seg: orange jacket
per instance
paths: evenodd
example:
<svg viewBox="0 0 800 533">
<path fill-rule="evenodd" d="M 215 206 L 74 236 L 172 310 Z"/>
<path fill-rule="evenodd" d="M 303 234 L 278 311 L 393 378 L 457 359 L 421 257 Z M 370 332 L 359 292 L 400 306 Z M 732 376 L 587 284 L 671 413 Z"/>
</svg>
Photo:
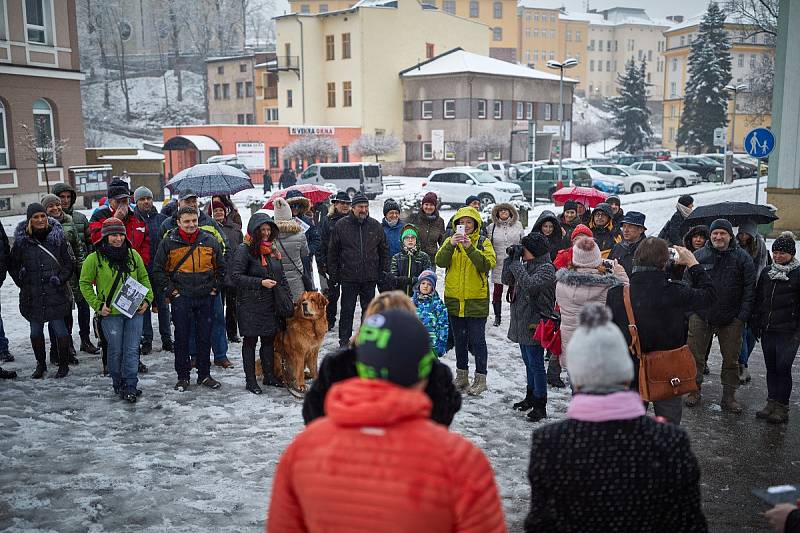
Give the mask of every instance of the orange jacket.
<svg viewBox="0 0 800 533">
<path fill-rule="evenodd" d="M 325 402 L 326 416 L 313 422 L 287 447 L 277 467 L 266 527 L 266 532 L 368 532 L 396 533 L 456 532 L 485 533 L 506 532 L 506 526 L 491 466 L 481 451 L 466 439 L 429 420 L 431 401 L 423 392 L 399 387 L 383 380 L 365 380 L 355 377 L 331 387 Z"/>
</svg>

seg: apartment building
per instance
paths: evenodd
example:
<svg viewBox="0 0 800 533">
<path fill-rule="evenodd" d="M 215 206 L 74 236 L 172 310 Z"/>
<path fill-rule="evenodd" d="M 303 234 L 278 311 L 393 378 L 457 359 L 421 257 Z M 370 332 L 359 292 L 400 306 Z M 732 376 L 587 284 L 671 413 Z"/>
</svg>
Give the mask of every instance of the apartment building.
<svg viewBox="0 0 800 533">
<path fill-rule="evenodd" d="M 685 87 L 688 80 L 688 61 L 692 43 L 697 36 L 702 15 L 697 15 L 667 29 L 664 33 L 666 44 L 662 55 L 665 64 L 664 81 L 665 92 L 663 104 L 662 146 L 676 151 L 676 138 L 682 112 Z M 732 78 L 731 83 L 735 85 L 746 84 L 762 62 L 774 60 L 774 49 L 763 35 L 753 35 L 746 27 L 729 18 L 725 25 L 732 47 L 730 51 L 732 62 Z M 743 151 L 743 143 L 746 132 L 755 127 L 768 127 L 771 123 L 771 115 L 754 115 L 746 93 L 738 93 L 735 111 L 732 96 L 729 104 L 728 141 L 733 140 L 734 151 Z M 736 130 L 734 131 L 734 112 Z"/>
<path fill-rule="evenodd" d="M 278 74 L 267 69 L 269 62 L 265 62 L 255 65 L 255 84 L 256 106 L 256 124 L 277 124 L 279 120 L 278 107 Z M 276 61 L 273 54 L 272 62 Z"/>
<path fill-rule="evenodd" d="M 488 56 L 491 28 L 477 20 L 465 19 L 416 2 L 385 2 L 362 3 L 350 9 L 313 15 L 295 14 L 276 17 L 276 25 L 278 57 L 267 69 L 278 74 L 278 116 L 281 125 L 347 126 L 360 128 L 365 133 L 403 135 L 403 92 L 399 71 L 443 52 L 460 46 L 469 51 Z M 401 150 L 385 159 L 402 165 L 403 155 Z"/>
<path fill-rule="evenodd" d="M 263 86 L 260 96 L 256 90 L 257 85 L 263 85 L 263 75 L 260 80 L 256 65 L 266 65 L 268 60 L 274 60 L 275 53 L 249 51 L 240 54 L 224 57 L 214 57 L 207 59 L 206 64 L 208 85 L 207 90 L 209 105 L 209 124 L 255 124 L 263 115 L 259 116 L 257 102 L 258 96 L 264 97 Z"/>
<path fill-rule="evenodd" d="M 0 3 L 0 214 L 24 213 L 28 204 L 38 201 L 46 191 L 48 181 L 52 185 L 69 179 L 69 166 L 85 165 L 85 145 L 81 107 L 80 81 L 84 78 L 80 71 L 75 0 L 5 0 Z M 20 144 L 25 136 L 24 124 L 43 144 L 52 139 L 66 139 L 66 148 L 59 154 L 51 154 L 45 170 L 43 165 L 38 165 L 31 151 Z"/>
</svg>

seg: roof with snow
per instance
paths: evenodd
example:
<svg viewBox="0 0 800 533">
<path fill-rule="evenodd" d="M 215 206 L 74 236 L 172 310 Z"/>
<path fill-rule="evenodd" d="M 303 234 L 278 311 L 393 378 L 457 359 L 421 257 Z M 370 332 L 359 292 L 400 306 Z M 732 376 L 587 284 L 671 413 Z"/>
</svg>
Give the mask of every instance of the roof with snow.
<svg viewBox="0 0 800 533">
<path fill-rule="evenodd" d="M 522 8 L 535 9 L 564 10 L 565 8 L 565 0 L 519 0 L 517 5 Z"/>
<path fill-rule="evenodd" d="M 164 160 L 164 155 L 150 151 L 141 149 L 137 149 L 137 154 L 119 155 L 106 155 L 96 158 L 99 160 Z"/>
<path fill-rule="evenodd" d="M 411 67 L 400 72 L 401 77 L 414 77 L 469 73 L 509 77 L 559 81 L 559 75 L 538 70 L 466 51 L 461 48 L 456 48 L 417 65 Z M 564 77 L 564 81 L 577 83 L 577 80 Z"/>
<path fill-rule="evenodd" d="M 705 12 L 691 17 L 687 17 L 682 23 L 672 25 L 665 31 L 671 32 L 685 29 L 700 25 Z M 738 25 L 745 25 L 733 14 L 729 12 L 726 16 L 725 24 Z"/>
<path fill-rule="evenodd" d="M 644 9 L 640 8 L 624 7 L 616 7 L 596 12 L 563 12 L 558 15 L 561 20 L 574 21 L 581 21 L 588 22 L 592 25 L 619 26 L 622 25 L 638 25 L 664 27 L 669 27 L 671 22 L 660 19 L 653 19 L 648 16 Z"/>
</svg>

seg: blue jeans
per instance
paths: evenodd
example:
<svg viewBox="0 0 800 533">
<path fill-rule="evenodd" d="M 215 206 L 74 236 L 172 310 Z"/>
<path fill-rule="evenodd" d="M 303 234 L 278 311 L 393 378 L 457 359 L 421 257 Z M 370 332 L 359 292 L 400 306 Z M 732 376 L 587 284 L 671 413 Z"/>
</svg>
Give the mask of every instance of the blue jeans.
<svg viewBox="0 0 800 533">
<path fill-rule="evenodd" d="M 171 317 L 175 327 L 174 348 L 175 369 L 179 380 L 189 380 L 191 368 L 189 346 L 191 342 L 196 342 L 196 363 L 199 381 L 210 375 L 210 340 L 212 325 L 212 308 L 214 299 L 211 295 L 194 297 L 188 296 L 180 296 L 174 299 L 171 304 Z"/>
<path fill-rule="evenodd" d="M 3 323 L 2 316 L 0 316 L 0 353 L 4 353 L 9 351 L 9 343 L 8 339 L 5 334 L 4 329 Z"/>
<path fill-rule="evenodd" d="M 751 354 L 757 342 L 749 326 L 746 326 L 742 332 L 742 343 L 739 356 L 739 363 L 747 366 Z"/>
<path fill-rule="evenodd" d="M 57 319 L 49 321 L 49 324 L 57 338 L 70 336 L 69 335 L 64 319 Z M 43 322 L 29 321 L 30 327 L 30 338 L 44 338 L 44 329 L 45 323 Z"/>
<path fill-rule="evenodd" d="M 224 312 L 221 295 L 213 296 L 213 302 L 211 314 L 211 334 L 210 339 L 211 345 L 211 349 L 214 355 L 214 360 L 218 361 L 226 359 L 228 346 L 226 326 Z M 191 323 L 192 333 L 189 344 L 189 353 L 191 357 L 195 357 L 197 352 L 195 341 L 196 337 L 194 334 L 195 324 Z"/>
<path fill-rule="evenodd" d="M 544 363 L 544 348 L 538 344 L 528 345 L 520 344 L 520 349 L 523 360 L 525 364 L 527 381 L 527 386 L 533 391 L 533 395 L 537 398 L 545 398 L 547 395 L 547 378 Z"/>
<path fill-rule="evenodd" d="M 486 318 L 467 318 L 450 316 L 450 325 L 453 330 L 453 334 L 456 356 L 457 368 L 463 370 L 468 370 L 469 356 L 469 350 L 473 353 L 475 358 L 476 372 L 482 374 L 487 375 L 488 351 L 485 336 L 485 330 Z"/>
<path fill-rule="evenodd" d="M 160 337 L 162 342 L 171 341 L 172 336 L 170 320 L 170 311 L 169 307 L 164 300 L 164 296 L 162 291 L 154 291 L 154 303 L 158 311 L 157 315 Z M 152 313 L 149 306 L 143 317 L 142 343 L 152 344 L 154 334 L 151 317 Z"/>
<path fill-rule="evenodd" d="M 112 380 L 115 392 L 135 392 L 138 384 L 139 343 L 142 336 L 143 316 L 137 313 L 131 319 L 121 315 L 110 315 L 103 318 L 100 324 L 107 343 L 107 368 Z"/>
</svg>

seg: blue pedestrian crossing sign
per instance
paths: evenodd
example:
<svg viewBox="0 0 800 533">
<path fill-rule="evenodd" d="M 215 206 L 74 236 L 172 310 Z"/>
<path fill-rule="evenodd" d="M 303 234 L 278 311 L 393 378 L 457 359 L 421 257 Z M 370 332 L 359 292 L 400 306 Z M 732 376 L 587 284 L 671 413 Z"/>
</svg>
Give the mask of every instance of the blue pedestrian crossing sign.
<svg viewBox="0 0 800 533">
<path fill-rule="evenodd" d="M 765 158 L 769 156 L 775 147 L 775 138 L 772 132 L 766 128 L 754 128 L 745 136 L 744 143 L 745 151 L 751 156 L 757 158 Z"/>
</svg>

